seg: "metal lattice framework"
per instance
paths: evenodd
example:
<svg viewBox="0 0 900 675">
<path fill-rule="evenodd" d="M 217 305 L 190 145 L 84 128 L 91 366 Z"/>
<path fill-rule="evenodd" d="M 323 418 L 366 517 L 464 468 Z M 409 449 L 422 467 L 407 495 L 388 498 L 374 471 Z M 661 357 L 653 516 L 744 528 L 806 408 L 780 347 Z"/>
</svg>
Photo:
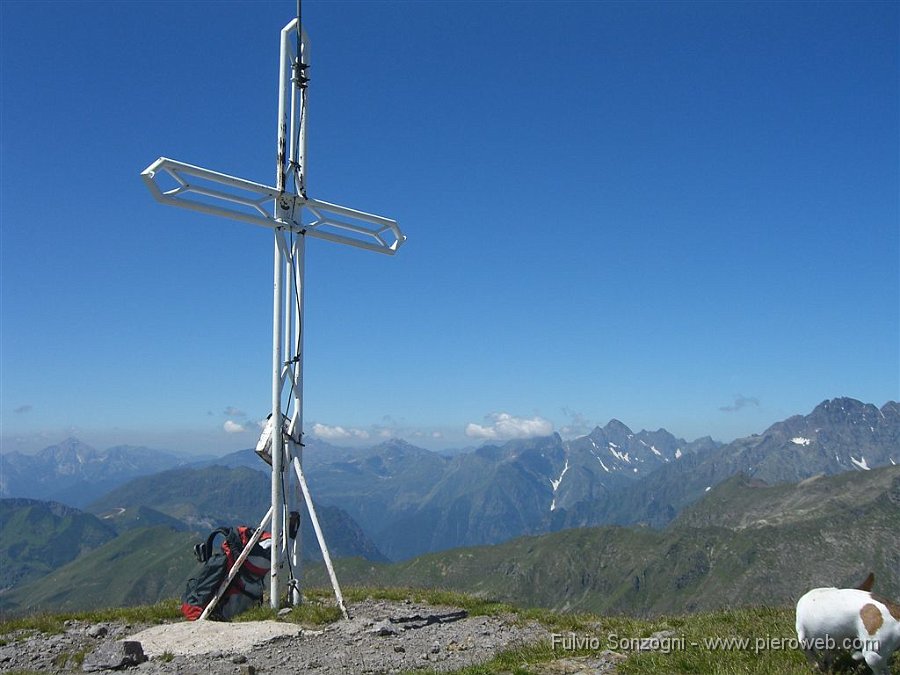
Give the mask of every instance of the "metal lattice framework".
<svg viewBox="0 0 900 675">
<path fill-rule="evenodd" d="M 395 220 L 319 200 L 283 193 L 286 204 L 283 210 L 291 215 L 287 220 L 277 217 L 275 206 L 280 194 L 277 189 L 247 180 L 162 157 L 148 167 L 141 175 L 151 193 L 161 203 L 187 208 L 212 215 L 225 217 L 265 227 L 287 231 L 391 255 L 395 253 L 405 239 Z M 167 179 L 174 183 L 172 187 L 164 187 Z"/>
<path fill-rule="evenodd" d="M 271 464 L 271 507 L 258 528 L 257 537 L 270 522 L 272 535 L 270 593 L 271 606 L 278 610 L 283 584 L 283 561 L 290 547 L 291 603 L 300 603 L 301 535 L 290 538 L 285 524 L 287 514 L 298 512 L 301 493 L 312 522 L 340 608 L 348 616 L 302 467 L 303 391 L 303 320 L 305 240 L 308 236 L 393 256 L 406 239 L 393 219 L 306 197 L 306 128 L 307 84 L 306 71 L 309 66 L 309 41 L 297 17 L 282 29 L 280 47 L 276 187 L 268 186 L 161 156 L 140 174 L 151 193 L 159 202 L 269 228 L 274 231 L 273 343 L 271 416 L 256 451 Z M 206 618 L 240 567 L 237 563 L 201 618 Z M 283 488 L 286 472 L 294 490 Z"/>
</svg>

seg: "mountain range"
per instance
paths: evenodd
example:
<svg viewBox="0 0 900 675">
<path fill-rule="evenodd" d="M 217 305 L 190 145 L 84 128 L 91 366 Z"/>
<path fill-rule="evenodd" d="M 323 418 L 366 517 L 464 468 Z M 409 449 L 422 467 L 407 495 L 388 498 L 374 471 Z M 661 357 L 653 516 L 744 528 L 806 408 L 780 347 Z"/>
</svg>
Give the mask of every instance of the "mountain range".
<svg viewBox="0 0 900 675">
<path fill-rule="evenodd" d="M 392 559 L 402 559 L 423 553 L 466 545 L 499 543 L 515 536 L 550 531 L 564 526 L 566 510 L 583 501 L 590 502 L 643 480 L 659 468 L 691 454 L 706 452 L 720 446 L 708 438 L 689 443 L 663 430 L 634 433 L 616 419 L 586 436 L 566 442 L 557 434 L 546 437 L 510 441 L 500 445 L 485 445 L 471 452 L 446 457 L 395 439 L 364 450 L 337 448 L 318 442 L 304 450 L 304 466 L 318 501 L 342 507 L 370 535 L 380 550 Z M 217 463 L 266 470 L 252 451 L 246 450 L 222 457 Z"/>
<path fill-rule="evenodd" d="M 780 484 L 814 485 L 816 476 L 861 479 L 900 462 L 900 404 L 891 401 L 880 408 L 847 398 L 824 401 L 811 412 L 776 423 L 761 434 L 723 444 L 704 438 L 689 443 L 663 430 L 633 432 L 617 419 L 575 440 L 555 435 L 488 445 L 448 457 L 396 440 L 365 449 L 339 448 L 317 441 L 304 448 L 304 465 L 333 556 L 367 559 L 360 569 L 385 569 L 378 562 L 387 558 L 427 567 L 428 554 L 471 546 L 509 545 L 508 555 L 523 556 L 520 542 L 541 534 L 560 546 L 578 546 L 588 529 L 603 526 L 616 551 L 652 566 L 640 571 L 622 569 L 625 560 L 609 550 L 595 551 L 603 560 L 615 561 L 604 574 L 588 570 L 587 576 L 620 575 L 653 578 L 665 578 L 667 547 L 678 545 L 673 554 L 689 575 L 706 568 L 726 569 L 702 562 L 704 554 L 686 531 L 702 529 L 713 550 L 754 548 L 769 530 L 755 526 L 764 521 L 785 531 L 809 526 L 796 520 L 809 504 L 784 498 L 781 515 L 756 515 L 755 501 L 733 483 L 766 489 L 752 495 L 775 495 Z M 104 534 L 83 547 L 92 549 L 71 560 L 54 560 L 53 565 L 28 560 L 21 552 L 44 550 L 73 526 L 57 522 L 40 530 L 47 534 L 30 548 L 3 530 L 3 563 L 14 553 L 23 573 L 3 581 L 16 587 L 0 595 L 0 605 L 23 607 L 29 596 L 45 603 L 64 602 L 60 594 L 45 598 L 38 575 L 90 568 L 131 554 L 121 541 L 151 527 L 162 548 L 223 524 L 256 523 L 269 506 L 269 470 L 250 449 L 189 466 L 183 458 L 142 448 L 119 447 L 100 452 L 72 439 L 34 455 L 3 454 L 1 495 L 46 498 L 78 492 L 67 504 L 79 506 L 99 523 Z M 3 500 L 4 517 L 60 519 L 60 505 L 42 507 Z M 647 611 L 654 609 L 640 593 L 616 592 L 622 601 L 607 608 L 624 611 L 627 605 Z M 878 563 L 891 583 L 900 584 L 900 567 L 894 558 Z M 900 531 L 900 510 L 889 500 L 884 521 Z M 676 592 L 671 605 L 702 606 L 704 602 Z M 835 509 L 819 525 L 827 532 L 832 522 L 850 526 Z M 183 551 L 173 544 L 171 550 L 186 570 L 190 566 L 189 545 Z M 778 545 L 767 553 L 748 554 L 747 560 L 769 560 L 785 547 Z M 304 551 L 317 551 L 309 526 L 304 528 Z M 606 590 L 581 583 L 587 598 Z M 132 587 L 122 584 L 122 597 L 137 598 Z M 718 500 L 725 505 L 717 510 L 703 507 Z M 570 597 L 571 607 L 587 606 Z M 150 589 L 170 588 L 160 581 Z"/>
<path fill-rule="evenodd" d="M 880 408 L 848 398 L 823 401 L 807 416 L 798 415 L 773 425 L 761 434 L 737 440 L 706 452 L 687 455 L 677 462 L 668 464 L 639 483 L 608 497 L 581 503 L 567 513 L 564 528 L 603 523 L 628 525 L 643 524 L 660 527 L 672 521 L 683 508 L 703 496 L 708 489 L 739 473 L 771 484 L 796 482 L 819 474 L 832 475 L 847 471 L 865 471 L 876 467 L 900 465 L 900 404 L 890 401 Z"/>
<path fill-rule="evenodd" d="M 763 433 L 722 445 L 706 437 L 689 443 L 663 430 L 634 432 L 617 419 L 583 437 L 564 441 L 559 434 L 486 446 L 448 458 L 396 440 L 362 450 L 337 449 L 320 443 L 306 449 L 304 460 L 311 488 L 320 502 L 342 507 L 369 534 L 378 548 L 394 561 L 458 546 L 499 543 L 513 537 L 603 524 L 665 526 L 686 506 L 703 497 L 710 488 L 739 473 L 771 484 L 796 482 L 815 475 L 859 471 L 900 463 L 900 403 L 888 402 L 881 409 L 846 397 L 822 402 L 809 415 L 798 415 L 773 425 Z M 249 449 L 219 459 L 224 465 L 263 467 Z"/>
<path fill-rule="evenodd" d="M 342 585 L 427 587 L 461 590 L 525 606 L 541 606 L 557 610 L 642 615 L 668 614 L 757 605 L 788 605 L 811 587 L 833 585 L 845 587 L 859 583 L 870 571 L 875 573 L 877 591 L 887 597 L 900 598 L 900 549 L 895 545 L 900 519 L 900 466 L 811 478 L 796 484 L 768 485 L 740 474 L 712 489 L 665 528 L 588 527 L 517 538 L 497 545 L 451 549 L 392 564 L 349 557 L 336 561 Z M 196 573 L 197 565 L 190 553 L 191 534 L 159 526 L 128 531 L 37 580 L 0 595 L 0 608 L 5 613 L 40 609 L 81 610 L 106 605 L 144 604 L 179 595 L 188 576 Z M 323 565 L 306 566 L 303 585 L 328 587 Z"/>
<path fill-rule="evenodd" d="M 3 452 L 0 456 L 0 497 L 22 497 L 60 502 L 76 507 L 83 507 L 92 499 L 136 477 L 155 473 L 187 464 L 187 460 L 171 452 L 135 446 L 118 446 L 100 451 L 74 438 L 69 438 L 58 444 L 48 447 L 33 455 L 16 452 Z"/>
<path fill-rule="evenodd" d="M 900 467 L 890 467 L 808 479 L 800 483 L 770 486 L 741 474 L 712 489 L 665 528 L 583 527 L 542 535 L 517 538 L 497 545 L 453 549 L 387 565 L 354 560 L 340 560 L 336 570 L 343 583 L 377 586 L 437 587 L 479 594 L 523 606 L 540 606 L 557 610 L 638 615 L 671 614 L 759 605 L 790 605 L 810 588 L 822 586 L 853 587 L 874 571 L 876 591 L 890 598 L 900 598 L 900 551 L 897 534 L 900 529 Z M 323 569 L 310 570 L 309 581 L 322 586 L 328 583 Z"/>
</svg>

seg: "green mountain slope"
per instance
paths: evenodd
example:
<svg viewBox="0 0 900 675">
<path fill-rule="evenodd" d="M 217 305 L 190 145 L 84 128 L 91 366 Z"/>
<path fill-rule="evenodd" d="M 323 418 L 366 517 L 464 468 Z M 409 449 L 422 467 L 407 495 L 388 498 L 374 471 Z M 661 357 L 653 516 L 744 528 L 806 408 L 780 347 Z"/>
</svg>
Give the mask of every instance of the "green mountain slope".
<svg viewBox="0 0 900 675">
<path fill-rule="evenodd" d="M 267 478 L 261 473 L 245 468 L 230 469 L 218 466 L 199 469 L 179 468 L 135 479 L 90 504 L 87 511 L 108 514 L 120 509 L 135 509 L 141 506 L 147 506 L 198 529 L 210 529 L 221 525 L 257 521 L 267 511 L 270 498 Z"/>
<path fill-rule="evenodd" d="M 791 603 L 812 586 L 857 584 L 870 570 L 876 573 L 876 591 L 891 597 L 900 597 L 900 554 L 897 537 L 900 527 L 900 466 L 883 469 L 771 489 L 742 488 L 733 482 L 710 494 L 695 509 L 726 513 L 721 522 L 732 522 L 740 512 L 779 513 L 784 503 L 796 503 L 812 488 L 818 496 L 804 509 L 776 524 L 732 529 L 718 525 L 674 525 L 663 531 L 609 527 L 575 529 L 542 536 L 520 538 L 497 546 L 460 549 L 423 556 L 403 563 L 382 566 L 344 561 L 338 569 L 345 584 L 435 586 L 480 593 L 516 603 L 566 610 L 639 614 L 682 612 L 752 605 Z M 870 498 L 847 509 L 845 492 L 868 494 Z M 734 504 L 726 498 L 734 492 Z"/>
<path fill-rule="evenodd" d="M 706 498 L 686 508 L 674 521 L 677 526 L 719 526 L 731 529 L 740 529 L 794 523 L 831 514 L 836 516 L 843 512 L 857 513 L 864 509 L 872 508 L 875 502 L 885 500 L 896 508 L 900 508 L 900 467 L 890 467 L 866 472 L 848 472 L 829 477 L 819 475 L 795 484 L 769 485 L 741 474 L 724 482 L 711 491 Z"/>
<path fill-rule="evenodd" d="M 186 523 L 147 506 L 142 505 L 137 507 L 117 508 L 109 512 L 97 514 L 105 523 L 120 533 L 132 529 L 163 525 L 172 529 L 185 531 L 191 529 Z"/>
<path fill-rule="evenodd" d="M 109 522 L 114 525 L 132 519 L 141 524 L 140 516 L 152 523 L 151 514 L 163 514 L 201 532 L 223 526 L 247 524 L 255 527 L 268 510 L 271 498 L 269 475 L 245 467 L 227 468 L 219 465 L 200 468 L 180 468 L 136 479 L 91 504 L 88 510 L 111 517 Z M 317 506 L 317 511 L 332 557 L 359 556 L 373 560 L 386 559 L 359 526 L 345 511 L 334 506 Z M 306 514 L 302 531 L 304 556 L 314 558 L 321 557 L 310 520 Z"/>
<path fill-rule="evenodd" d="M 196 535 L 159 526 L 131 530 L 33 582 L 20 586 L 0 596 L 0 606 L 4 614 L 28 612 L 45 609 L 70 611 L 119 606 L 130 606 L 153 603 L 162 598 L 180 597 L 186 582 L 200 567 L 192 553 L 192 545 L 197 539 Z"/>
<path fill-rule="evenodd" d="M 0 589 L 6 589 L 39 577 L 115 537 L 115 531 L 95 516 L 55 502 L 45 502 L 28 499 L 1 499 L 0 504 Z"/>
</svg>

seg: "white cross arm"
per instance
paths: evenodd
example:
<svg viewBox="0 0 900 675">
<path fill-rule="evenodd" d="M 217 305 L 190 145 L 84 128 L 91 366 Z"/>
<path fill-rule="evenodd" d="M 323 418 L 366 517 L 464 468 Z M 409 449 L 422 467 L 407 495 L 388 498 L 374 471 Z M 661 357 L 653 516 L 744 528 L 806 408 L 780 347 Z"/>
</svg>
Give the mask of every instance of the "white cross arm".
<svg viewBox="0 0 900 675">
<path fill-rule="evenodd" d="M 274 229 L 284 229 L 326 240 L 391 255 L 402 245 L 406 238 L 395 220 L 322 201 L 287 193 L 281 195 L 283 211 L 293 214 L 289 221 L 275 216 L 279 194 L 276 188 L 163 157 L 155 161 L 140 174 L 156 201 Z M 304 223 L 303 210 L 312 215 L 312 220 Z"/>
</svg>

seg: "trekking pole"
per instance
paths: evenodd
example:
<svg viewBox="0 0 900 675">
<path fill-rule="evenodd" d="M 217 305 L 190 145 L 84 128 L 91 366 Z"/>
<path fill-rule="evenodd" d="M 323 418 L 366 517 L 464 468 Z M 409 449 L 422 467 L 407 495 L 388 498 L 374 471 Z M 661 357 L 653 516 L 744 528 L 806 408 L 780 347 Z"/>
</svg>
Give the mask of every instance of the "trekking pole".
<svg viewBox="0 0 900 675">
<path fill-rule="evenodd" d="M 198 620 L 205 620 L 214 609 L 239 571 L 245 561 L 261 537 L 265 528 L 272 516 L 273 510 L 271 506 L 267 513 L 230 570 L 227 576 L 220 585 L 215 595 L 203 611 Z"/>
</svg>

